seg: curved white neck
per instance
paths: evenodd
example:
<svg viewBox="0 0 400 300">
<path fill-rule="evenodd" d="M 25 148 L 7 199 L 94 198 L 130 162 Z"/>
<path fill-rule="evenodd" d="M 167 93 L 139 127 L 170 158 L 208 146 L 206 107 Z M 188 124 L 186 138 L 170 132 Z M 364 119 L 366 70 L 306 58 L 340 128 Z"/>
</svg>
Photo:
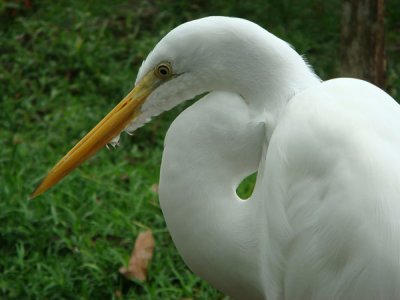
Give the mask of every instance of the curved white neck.
<svg viewBox="0 0 400 300">
<path fill-rule="evenodd" d="M 185 261 L 193 271 L 229 294 L 242 294 L 253 299 L 259 298 L 262 293 L 257 290 L 259 277 L 259 267 L 254 257 L 259 257 L 258 251 L 260 251 L 257 229 L 259 220 L 263 219 L 262 210 L 256 208 L 260 203 L 251 200 L 241 201 L 236 194 L 236 188 L 243 178 L 257 170 L 265 138 L 264 124 L 252 122 L 247 105 L 242 98 L 230 93 L 212 93 L 189 108 L 176 119 L 169 131 L 166 138 L 160 177 L 160 196 L 161 206 L 174 241 Z M 241 269 L 254 270 L 253 276 L 241 273 Z"/>
</svg>

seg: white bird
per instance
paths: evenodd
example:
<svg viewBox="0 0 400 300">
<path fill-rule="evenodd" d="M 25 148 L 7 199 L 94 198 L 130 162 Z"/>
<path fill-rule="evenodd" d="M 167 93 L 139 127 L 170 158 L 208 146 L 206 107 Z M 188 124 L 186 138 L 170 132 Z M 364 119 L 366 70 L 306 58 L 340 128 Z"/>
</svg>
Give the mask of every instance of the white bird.
<svg viewBox="0 0 400 300">
<path fill-rule="evenodd" d="M 166 222 L 175 244 L 186 263 L 194 272 L 220 290 L 237 299 L 400 299 L 400 107 L 386 92 L 364 81 L 344 78 L 322 82 L 298 53 L 287 43 L 253 23 L 242 19 L 223 17 L 208 17 L 186 23 L 174 29 L 159 42 L 140 68 L 134 89 L 53 168 L 32 196 L 41 194 L 112 139 L 116 142 L 121 130 L 133 131 L 152 117 L 198 95 L 208 94 L 188 108 L 173 122 L 166 136 L 161 168 L 159 195 Z M 257 179 L 253 194 L 246 202 L 237 196 L 236 189 L 243 178 L 257 171 Z"/>
</svg>

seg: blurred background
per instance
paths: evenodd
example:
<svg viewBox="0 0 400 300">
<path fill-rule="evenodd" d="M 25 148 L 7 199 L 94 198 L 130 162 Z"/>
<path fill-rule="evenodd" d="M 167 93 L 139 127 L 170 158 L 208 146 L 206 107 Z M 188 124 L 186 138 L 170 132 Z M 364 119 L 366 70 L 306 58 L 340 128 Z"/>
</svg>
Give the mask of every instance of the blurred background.
<svg viewBox="0 0 400 300">
<path fill-rule="evenodd" d="M 204 16 L 219 15 L 242 17 L 255 22 L 293 45 L 299 53 L 304 55 L 323 80 L 341 76 L 353 76 L 365 78 L 379 85 L 395 98 L 400 99 L 400 0 L 362 0 L 256 0 L 252 1 L 194 0 L 166 1 L 124 0 L 104 1 L 0 0 L 0 299 L 229 299 L 192 274 L 183 263 L 171 241 L 158 202 L 157 187 L 163 140 L 170 123 L 189 103 L 185 103 L 155 119 L 131 137 L 123 133 L 120 147 L 112 151 L 103 150 L 53 189 L 35 200 L 28 202 L 28 196 L 50 168 L 133 87 L 138 68 L 147 54 L 167 32 L 181 23 Z M 127 264 L 136 236 L 145 229 L 153 230 L 156 246 L 146 281 L 128 280 L 117 271 L 120 267 Z M 251 180 L 239 188 L 241 194 L 251 193 Z"/>
</svg>

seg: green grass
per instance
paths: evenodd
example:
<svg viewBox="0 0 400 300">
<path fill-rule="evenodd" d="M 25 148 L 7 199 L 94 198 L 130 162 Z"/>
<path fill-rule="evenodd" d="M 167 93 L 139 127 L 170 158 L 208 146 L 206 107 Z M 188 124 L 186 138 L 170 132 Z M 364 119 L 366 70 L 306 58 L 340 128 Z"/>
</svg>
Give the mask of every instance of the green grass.
<svg viewBox="0 0 400 300">
<path fill-rule="evenodd" d="M 306 53 L 311 63 L 323 78 L 334 77 L 338 59 L 339 1 L 269 1 L 243 2 L 237 5 L 223 1 L 177 1 L 169 3 L 161 1 L 33 1 L 33 9 L 27 9 L 15 2 L 0 2 L 0 227 L 0 299 L 181 299 L 187 297 L 198 299 L 227 299 L 223 295 L 193 274 L 184 264 L 174 246 L 165 225 L 156 194 L 150 188 L 157 183 L 164 135 L 171 121 L 186 105 L 181 106 L 153 121 L 131 137 L 122 135 L 122 147 L 110 151 L 104 150 L 68 177 L 59 185 L 38 199 L 28 202 L 28 196 L 51 166 L 115 105 L 133 85 L 136 73 L 141 62 L 156 43 L 169 30 L 184 21 L 207 15 L 235 15 L 253 20 L 294 44 L 300 53 Z M 140 231 L 148 228 L 152 228 L 156 242 L 155 254 L 150 267 L 148 282 L 128 281 L 118 273 L 119 267 L 127 262 L 136 237 Z M 392 93 L 397 94 L 400 73 L 398 55 L 395 48 L 389 50 L 389 86 Z M 245 198 L 250 192 L 254 177 L 237 192 Z M 387 26 L 394 28 L 397 15 L 392 12 Z M 398 41 L 397 37 L 390 32 L 388 39 Z"/>
</svg>

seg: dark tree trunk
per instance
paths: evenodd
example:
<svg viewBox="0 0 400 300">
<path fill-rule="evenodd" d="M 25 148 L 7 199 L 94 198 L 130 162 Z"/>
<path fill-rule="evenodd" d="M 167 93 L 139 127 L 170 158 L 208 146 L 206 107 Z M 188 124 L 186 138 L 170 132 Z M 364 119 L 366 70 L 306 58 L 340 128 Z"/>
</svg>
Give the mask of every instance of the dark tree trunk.
<svg viewBox="0 0 400 300">
<path fill-rule="evenodd" d="M 385 88 L 385 75 L 386 63 L 384 45 L 384 0 L 344 0 L 342 16 L 341 47 L 341 63 L 340 70 L 341 76 L 353 77 L 364 79 L 382 88 Z"/>
</svg>

